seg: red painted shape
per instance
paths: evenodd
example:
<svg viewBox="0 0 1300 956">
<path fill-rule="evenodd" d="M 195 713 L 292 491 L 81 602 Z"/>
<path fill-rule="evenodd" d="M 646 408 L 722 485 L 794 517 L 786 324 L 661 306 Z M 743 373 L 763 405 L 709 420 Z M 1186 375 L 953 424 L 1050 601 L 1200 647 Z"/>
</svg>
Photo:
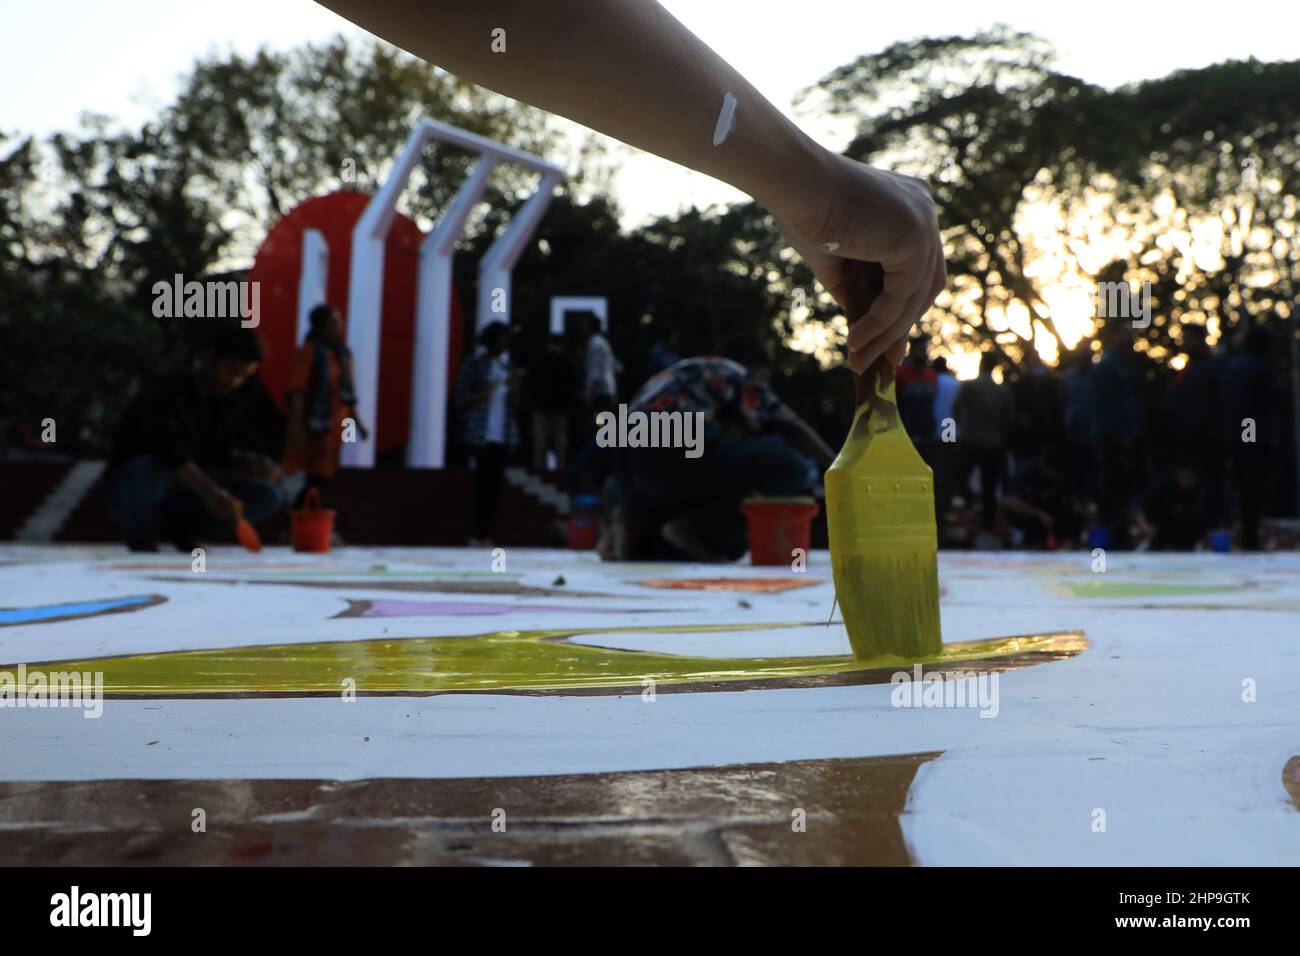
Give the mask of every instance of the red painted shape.
<svg viewBox="0 0 1300 956">
<path fill-rule="evenodd" d="M 260 373 L 270 393 L 283 409 L 292 356 L 296 347 L 297 298 L 301 269 L 302 235 L 307 228 L 322 231 L 329 248 L 328 301 L 340 309 L 346 326 L 352 231 L 371 197 L 351 191 L 339 191 L 304 201 L 275 223 L 258 251 L 249 279 L 260 283 L 261 335 L 267 354 Z M 379 410 L 359 408 L 360 417 L 369 424 L 377 423 L 376 444 L 379 452 L 404 444 L 409 433 L 410 403 L 418 256 L 423 233 L 408 216 L 396 215 L 386 242 L 379 380 Z M 449 389 L 459 362 L 462 330 L 460 303 L 453 287 L 448 376 Z"/>
</svg>

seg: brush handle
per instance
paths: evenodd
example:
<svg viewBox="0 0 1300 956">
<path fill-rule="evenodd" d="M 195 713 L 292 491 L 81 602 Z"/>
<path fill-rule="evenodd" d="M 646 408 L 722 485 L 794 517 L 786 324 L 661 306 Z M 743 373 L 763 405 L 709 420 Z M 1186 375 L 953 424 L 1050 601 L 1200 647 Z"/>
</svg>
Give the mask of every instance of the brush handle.
<svg viewBox="0 0 1300 956">
<path fill-rule="evenodd" d="M 851 322 L 863 317 L 883 290 L 884 274 L 881 264 L 859 260 L 849 260 L 844 263 L 845 285 L 845 310 Z M 856 406 L 861 406 L 873 400 L 877 394 L 878 385 L 886 375 L 892 377 L 892 368 L 888 359 L 883 355 L 863 372 L 855 376 L 855 390 Z"/>
</svg>

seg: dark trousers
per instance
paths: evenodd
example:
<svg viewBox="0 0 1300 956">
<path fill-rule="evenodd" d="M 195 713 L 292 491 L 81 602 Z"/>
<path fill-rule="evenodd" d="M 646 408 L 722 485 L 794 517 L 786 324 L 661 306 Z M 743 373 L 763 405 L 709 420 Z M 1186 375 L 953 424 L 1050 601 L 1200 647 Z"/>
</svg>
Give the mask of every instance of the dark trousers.
<svg viewBox="0 0 1300 956">
<path fill-rule="evenodd" d="M 1111 545 L 1113 550 L 1129 550 L 1132 546 L 1129 524 L 1129 509 L 1135 490 L 1137 469 L 1136 450 L 1133 446 L 1118 442 L 1104 442 L 1094 447 L 1094 453 L 1100 477 L 1100 490 L 1099 513 L 1103 523 L 1109 528 Z"/>
<path fill-rule="evenodd" d="M 738 559 L 748 547 L 747 523 L 739 505 L 750 494 L 779 497 L 799 495 L 809 488 L 809 461 L 779 437 L 724 434 L 719 428 L 708 428 L 703 436 L 703 454 L 697 459 L 686 458 L 682 448 L 617 448 L 614 470 L 628 510 L 650 517 L 653 526 L 684 516 L 711 551 L 728 559 Z"/>
<path fill-rule="evenodd" d="M 957 444 L 952 442 L 934 441 L 929 447 L 931 458 L 927 460 L 932 468 L 936 501 L 936 518 L 941 540 L 954 493 L 953 485 L 957 470 Z"/>
<path fill-rule="evenodd" d="M 507 446 L 499 443 L 490 443 L 474 447 L 474 479 L 473 536 L 479 539 L 492 538 L 500 507 L 507 456 Z"/>
<path fill-rule="evenodd" d="M 1243 443 L 1232 452 L 1234 489 L 1237 500 L 1237 511 L 1241 526 L 1241 547 L 1246 550 L 1260 550 L 1259 527 L 1269 495 L 1269 469 L 1270 449 L 1266 446 L 1250 443 Z"/>
<path fill-rule="evenodd" d="M 966 496 L 970 497 L 969 485 L 972 471 L 978 469 L 980 477 L 982 508 L 982 528 L 986 531 L 992 531 L 996 520 L 999 485 L 1004 481 L 1006 474 L 1006 450 L 1000 446 L 992 448 L 967 448 L 962 469 L 961 485 Z"/>
<path fill-rule="evenodd" d="M 153 456 L 142 455 L 125 462 L 109 477 L 105 490 L 106 503 L 110 516 L 120 525 L 127 542 L 152 541 L 161 536 L 174 541 L 195 542 L 222 528 L 222 522 L 209 513 L 199 498 L 179 481 L 171 469 Z M 277 512 L 285 503 L 278 485 L 231 469 L 202 468 L 207 476 L 243 503 L 245 518 L 254 523 Z"/>
</svg>

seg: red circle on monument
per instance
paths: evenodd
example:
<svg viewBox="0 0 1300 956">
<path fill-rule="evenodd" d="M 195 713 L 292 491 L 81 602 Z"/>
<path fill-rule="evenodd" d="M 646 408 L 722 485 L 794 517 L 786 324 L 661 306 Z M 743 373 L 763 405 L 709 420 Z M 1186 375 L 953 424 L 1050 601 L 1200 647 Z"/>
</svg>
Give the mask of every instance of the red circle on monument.
<svg viewBox="0 0 1300 956">
<path fill-rule="evenodd" d="M 340 191 L 306 200 L 281 218 L 271 229 L 257 253 L 248 279 L 260 283 L 260 334 L 267 353 L 260 372 L 267 389 L 283 410 L 293 354 L 299 342 L 297 326 L 299 283 L 301 274 L 303 234 L 308 229 L 320 230 L 328 246 L 327 301 L 339 308 L 346 328 L 352 231 L 371 198 L 353 191 Z M 394 218 L 385 245 L 381 330 L 378 409 L 358 408 L 359 417 L 375 430 L 377 452 L 405 444 L 409 432 L 416 293 L 419 248 L 424 235 L 412 219 L 399 213 Z M 453 287 L 447 382 L 453 382 L 460 355 L 462 326 L 459 302 Z"/>
</svg>

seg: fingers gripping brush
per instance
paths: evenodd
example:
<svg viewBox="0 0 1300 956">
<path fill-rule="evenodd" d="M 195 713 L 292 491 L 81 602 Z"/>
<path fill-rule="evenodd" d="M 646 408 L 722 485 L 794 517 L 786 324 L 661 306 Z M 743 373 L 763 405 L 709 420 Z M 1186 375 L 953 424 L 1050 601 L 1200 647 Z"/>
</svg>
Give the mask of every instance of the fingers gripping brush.
<svg viewBox="0 0 1300 956">
<path fill-rule="evenodd" d="M 916 451 L 903 426 L 897 406 L 893 365 L 884 355 L 856 379 L 857 409 L 848 439 L 825 476 L 825 496 L 834 586 L 855 659 L 886 656 L 914 659 L 938 654 L 941 649 L 937 571 L 937 536 L 932 472 Z M 863 316 L 882 288 L 883 274 L 877 263 L 853 262 L 846 280 L 848 315 Z"/>
</svg>

